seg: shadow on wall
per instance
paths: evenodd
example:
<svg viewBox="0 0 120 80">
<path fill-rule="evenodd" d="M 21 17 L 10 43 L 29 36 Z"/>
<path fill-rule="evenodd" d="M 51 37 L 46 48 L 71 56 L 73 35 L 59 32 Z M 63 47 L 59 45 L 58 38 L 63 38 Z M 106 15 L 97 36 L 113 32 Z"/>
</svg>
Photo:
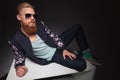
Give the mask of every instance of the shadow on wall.
<svg viewBox="0 0 120 80">
<path fill-rule="evenodd" d="M 13 54 L 9 48 L 9 45 L 7 48 L 7 44 L 5 47 L 3 46 L 4 47 L 2 51 L 0 53 L 3 53 L 1 55 L 0 62 L 1 66 L 0 67 L 0 78 L 6 75 L 8 72 L 11 66 L 13 59 Z"/>
</svg>

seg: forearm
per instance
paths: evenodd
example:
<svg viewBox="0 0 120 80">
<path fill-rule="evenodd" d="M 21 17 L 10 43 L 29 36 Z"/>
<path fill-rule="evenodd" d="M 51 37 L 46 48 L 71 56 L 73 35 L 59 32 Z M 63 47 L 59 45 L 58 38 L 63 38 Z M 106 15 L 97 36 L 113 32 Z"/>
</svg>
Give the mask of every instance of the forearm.
<svg viewBox="0 0 120 80">
<path fill-rule="evenodd" d="M 16 55 L 16 53 L 14 57 L 15 61 L 14 65 L 15 69 L 17 66 L 24 66 L 25 64 L 25 57 L 23 55 L 21 58 L 21 55 Z"/>
<path fill-rule="evenodd" d="M 25 64 L 25 59 L 26 57 L 21 50 L 20 50 L 14 45 L 9 41 L 8 44 L 9 42 L 10 47 L 11 47 L 14 54 L 14 61 L 15 59 L 14 67 L 16 68 L 18 66 L 24 66 Z"/>
</svg>

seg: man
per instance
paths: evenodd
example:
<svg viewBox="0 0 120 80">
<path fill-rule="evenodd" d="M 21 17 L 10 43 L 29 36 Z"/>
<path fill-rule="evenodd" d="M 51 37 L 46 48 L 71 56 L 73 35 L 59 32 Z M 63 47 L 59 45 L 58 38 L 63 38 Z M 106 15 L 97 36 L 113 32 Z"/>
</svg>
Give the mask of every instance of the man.
<svg viewBox="0 0 120 80">
<path fill-rule="evenodd" d="M 45 26 L 43 22 L 36 18 L 36 14 L 32 5 L 27 2 L 22 2 L 24 3 L 20 3 L 17 8 L 17 14 L 16 16 L 19 21 L 21 26 L 20 28 L 14 37 L 9 41 L 8 41 L 10 45 L 14 52 L 15 58 L 15 63 L 16 75 L 20 77 L 24 76 L 27 72 L 28 68 L 25 65 L 25 58 L 27 57 L 29 58 L 36 63 L 41 64 L 39 65 L 44 65 L 48 64 L 52 62 L 55 62 L 67 67 L 80 71 L 83 71 L 86 67 L 86 63 L 82 56 L 82 53 L 83 54 L 85 58 L 92 58 L 91 53 L 90 55 L 89 50 L 87 42 L 86 42 L 82 27 L 80 24 L 77 24 L 73 26 L 65 31 L 59 36 L 58 36 L 52 32 Z M 66 49 L 67 47 L 74 38 L 76 38 L 78 42 L 80 48 L 82 52 L 83 53 L 79 52 L 79 54 L 74 54 L 69 51 Z"/>
</svg>

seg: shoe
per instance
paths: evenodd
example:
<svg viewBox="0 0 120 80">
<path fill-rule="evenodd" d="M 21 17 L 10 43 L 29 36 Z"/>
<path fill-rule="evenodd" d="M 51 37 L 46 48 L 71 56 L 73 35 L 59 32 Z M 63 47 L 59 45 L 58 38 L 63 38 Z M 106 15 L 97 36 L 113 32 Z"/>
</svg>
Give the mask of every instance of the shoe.
<svg viewBox="0 0 120 80">
<path fill-rule="evenodd" d="M 83 53 L 83 58 L 88 61 L 92 64 L 96 66 L 101 66 L 103 64 L 101 63 L 100 63 L 96 57 L 92 55 L 88 52 L 87 51 L 84 55 Z"/>
<path fill-rule="evenodd" d="M 96 66 L 101 66 L 102 64 L 95 59 L 91 57 L 92 58 L 87 58 L 83 56 L 84 59 L 88 61 L 92 64 Z"/>
<path fill-rule="evenodd" d="M 87 60 L 88 61 L 92 64 L 96 66 L 98 66 L 103 65 L 99 62 L 98 62 L 97 58 L 89 53 L 90 52 L 86 52 L 84 55 L 80 50 L 74 50 L 73 52 L 76 56 L 78 54 L 83 57 L 83 59 Z"/>
</svg>

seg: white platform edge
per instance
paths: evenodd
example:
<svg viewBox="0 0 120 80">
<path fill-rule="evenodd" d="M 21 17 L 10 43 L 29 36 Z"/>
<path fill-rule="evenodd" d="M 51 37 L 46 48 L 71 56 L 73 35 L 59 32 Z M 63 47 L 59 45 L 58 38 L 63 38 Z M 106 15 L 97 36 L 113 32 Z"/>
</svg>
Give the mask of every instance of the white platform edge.
<svg viewBox="0 0 120 80">
<path fill-rule="evenodd" d="M 6 80 L 30 80 L 39 79 L 51 77 L 57 76 L 70 74 L 79 73 L 79 72 L 73 69 L 68 68 L 63 66 L 56 63 L 52 63 L 47 65 L 42 66 L 42 65 L 37 64 L 33 62 L 28 58 L 26 58 L 26 63 L 25 63 L 28 68 L 28 70 L 27 74 L 23 77 L 17 77 L 16 74 L 14 66 L 14 59 L 12 63 L 7 77 Z M 85 61 L 87 62 L 87 67 L 83 72 L 92 70 L 96 68 L 96 67 L 89 63 L 89 61 Z"/>
</svg>

